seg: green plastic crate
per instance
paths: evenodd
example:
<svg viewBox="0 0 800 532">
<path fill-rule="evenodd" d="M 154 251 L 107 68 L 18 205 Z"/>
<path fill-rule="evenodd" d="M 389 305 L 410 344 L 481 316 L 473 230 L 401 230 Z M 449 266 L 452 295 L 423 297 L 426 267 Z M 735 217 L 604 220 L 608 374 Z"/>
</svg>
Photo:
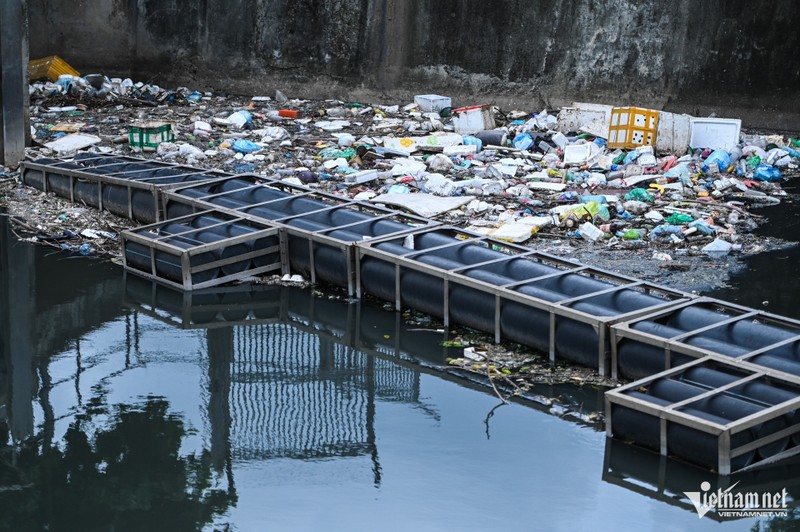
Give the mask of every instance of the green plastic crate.
<svg viewBox="0 0 800 532">
<path fill-rule="evenodd" d="M 167 142 L 173 142 L 175 138 L 171 123 L 163 122 L 147 122 L 129 126 L 129 144 L 134 151 L 155 151 L 160 143 Z"/>
</svg>

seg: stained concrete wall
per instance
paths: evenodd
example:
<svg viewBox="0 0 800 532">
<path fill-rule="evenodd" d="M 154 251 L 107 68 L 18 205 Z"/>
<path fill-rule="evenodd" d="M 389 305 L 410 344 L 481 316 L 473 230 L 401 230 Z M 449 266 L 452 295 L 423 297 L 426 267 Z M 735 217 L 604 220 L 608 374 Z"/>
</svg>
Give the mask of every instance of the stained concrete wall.
<svg viewBox="0 0 800 532">
<path fill-rule="evenodd" d="M 742 117 L 751 126 L 800 130 L 800 33 L 795 29 L 800 16 L 800 3 L 793 0 L 522 0 L 226 0 L 29 0 L 31 57 L 58 53 L 81 70 L 131 75 L 137 79 L 254 94 L 272 94 L 277 87 L 294 96 L 374 100 L 405 98 L 419 91 L 449 94 L 460 104 L 493 101 L 504 106 L 525 108 L 556 107 L 574 100 L 657 107 L 669 110 Z"/>
</svg>

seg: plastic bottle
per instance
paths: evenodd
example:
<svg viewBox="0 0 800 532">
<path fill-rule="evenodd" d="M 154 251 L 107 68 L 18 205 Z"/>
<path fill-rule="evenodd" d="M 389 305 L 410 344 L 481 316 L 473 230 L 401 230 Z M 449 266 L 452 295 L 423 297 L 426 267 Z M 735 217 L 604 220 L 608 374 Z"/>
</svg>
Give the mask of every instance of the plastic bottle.
<svg viewBox="0 0 800 532">
<path fill-rule="evenodd" d="M 739 146 L 735 146 L 728 151 L 730 159 L 730 165 L 734 165 L 741 159 L 743 154 L 742 150 Z"/>
</svg>

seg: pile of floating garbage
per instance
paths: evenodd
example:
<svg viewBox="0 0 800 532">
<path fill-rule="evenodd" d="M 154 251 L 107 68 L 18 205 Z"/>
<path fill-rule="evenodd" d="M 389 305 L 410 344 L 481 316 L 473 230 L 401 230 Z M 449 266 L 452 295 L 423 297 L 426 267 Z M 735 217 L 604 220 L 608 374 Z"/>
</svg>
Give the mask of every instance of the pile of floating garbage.
<svg viewBox="0 0 800 532">
<path fill-rule="evenodd" d="M 515 243 L 554 237 L 606 248 L 665 250 L 687 248 L 715 257 L 740 249 L 740 237 L 757 227 L 761 217 L 750 213 L 750 207 L 778 204 L 785 193 L 780 184 L 799 173 L 800 141 L 782 136 L 743 133 L 740 120 L 692 117 L 639 108 L 576 104 L 557 113 L 505 111 L 487 104 L 455 108 L 448 97 L 422 94 L 406 105 L 383 105 L 354 102 L 289 99 L 278 90 L 275 95 L 246 98 L 193 91 L 186 88 L 172 90 L 125 79 L 67 74 L 31 85 L 32 156 L 63 156 L 81 150 L 109 153 L 128 153 L 232 172 L 261 174 L 358 200 L 392 206 Z"/>
</svg>

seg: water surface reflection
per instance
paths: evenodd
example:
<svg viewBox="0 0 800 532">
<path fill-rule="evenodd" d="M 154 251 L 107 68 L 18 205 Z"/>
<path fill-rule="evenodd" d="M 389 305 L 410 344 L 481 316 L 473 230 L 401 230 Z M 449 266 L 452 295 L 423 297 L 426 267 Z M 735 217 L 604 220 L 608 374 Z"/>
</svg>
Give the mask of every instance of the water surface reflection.
<svg viewBox="0 0 800 532">
<path fill-rule="evenodd" d="M 429 329 L 364 302 L 350 302 L 283 287 L 233 288 L 201 294 L 181 294 L 121 273 L 120 268 L 98 261 L 77 259 L 14 242 L 4 227 L 0 235 L 0 324 L 2 335 L 1 423 L 5 445 L 0 446 L 0 528 L 40 530 L 194 530 L 198 529 L 275 530 L 492 530 L 502 528 L 563 530 L 586 529 L 719 529 L 709 518 L 699 521 L 693 511 L 630 488 L 650 465 L 627 468 L 629 457 L 609 459 L 604 434 L 579 414 L 603 409 L 602 390 L 564 386 L 541 387 L 536 390 L 543 398 L 498 408 L 490 419 L 485 415 L 499 403 L 490 389 L 452 378 L 430 368 L 446 363 L 445 332 Z M 677 470 L 670 490 L 692 489 L 697 477 Z M 719 525 L 749 528 L 751 520 Z"/>
</svg>

